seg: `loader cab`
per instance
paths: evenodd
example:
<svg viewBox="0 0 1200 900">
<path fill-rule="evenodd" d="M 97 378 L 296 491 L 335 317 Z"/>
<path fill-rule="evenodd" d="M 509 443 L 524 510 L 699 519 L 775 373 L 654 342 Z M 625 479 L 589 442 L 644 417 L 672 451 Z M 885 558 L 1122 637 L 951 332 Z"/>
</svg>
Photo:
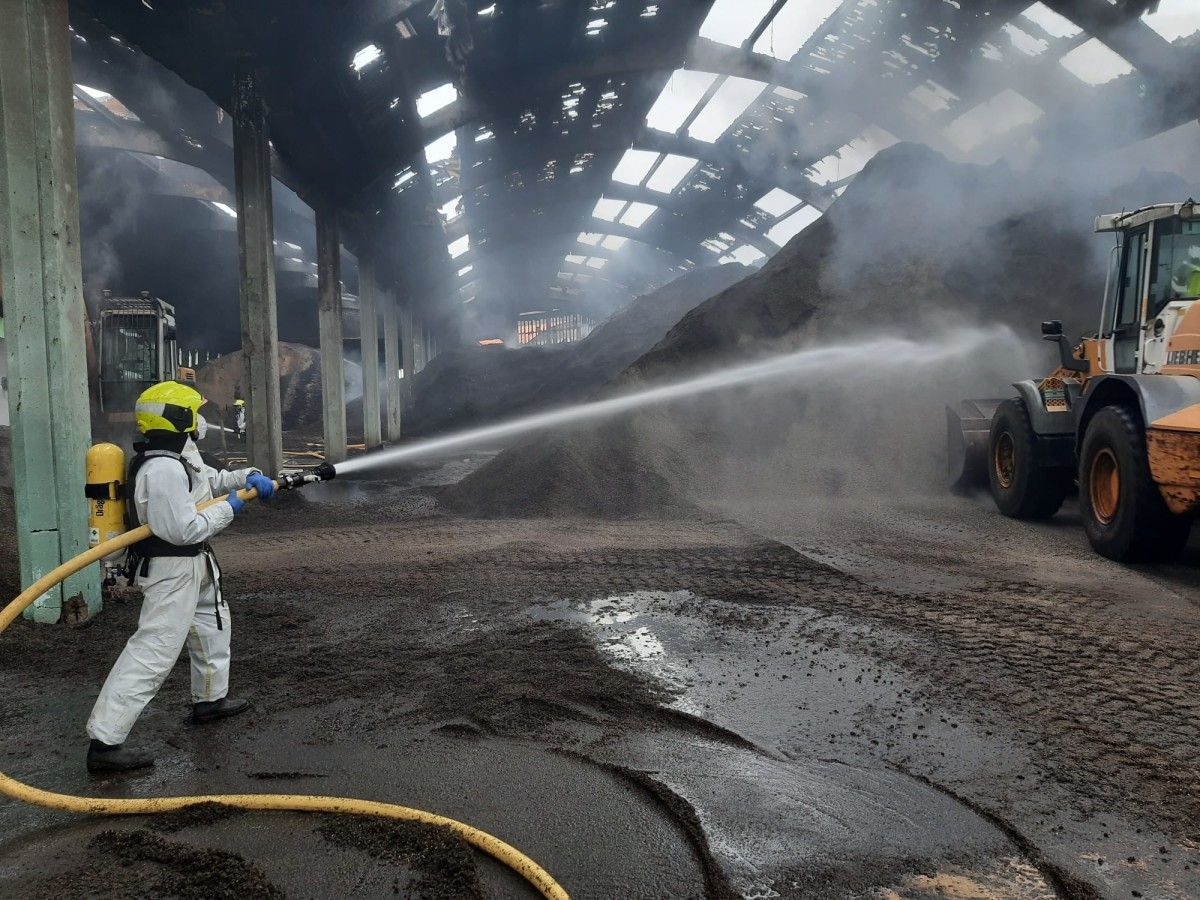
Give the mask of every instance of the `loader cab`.
<svg viewBox="0 0 1200 900">
<path fill-rule="evenodd" d="M 1191 201 L 1181 204 L 1167 204 L 1145 208 L 1132 213 L 1098 217 L 1096 231 L 1116 233 L 1117 241 L 1112 251 L 1098 339 L 1100 368 L 1106 372 L 1122 374 L 1158 373 L 1168 362 L 1168 345 L 1189 309 L 1200 296 L 1200 208 Z"/>
<path fill-rule="evenodd" d="M 98 326 L 99 336 L 99 396 L 100 412 L 108 416 L 131 416 L 136 399 L 146 387 L 177 376 L 178 349 L 174 306 L 143 292 L 139 297 L 113 297 L 106 295 L 101 304 Z"/>
</svg>

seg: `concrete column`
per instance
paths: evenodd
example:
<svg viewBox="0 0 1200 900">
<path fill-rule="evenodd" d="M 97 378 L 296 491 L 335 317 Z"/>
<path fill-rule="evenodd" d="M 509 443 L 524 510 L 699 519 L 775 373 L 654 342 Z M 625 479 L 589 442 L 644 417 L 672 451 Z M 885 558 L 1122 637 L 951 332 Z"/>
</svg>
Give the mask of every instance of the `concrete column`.
<svg viewBox="0 0 1200 900">
<path fill-rule="evenodd" d="M 80 250 L 77 178 L 67 0 L 6 0 L 0 7 L 4 22 L 0 30 L 0 267 L 3 289 L 10 398 L 13 480 L 22 585 L 27 585 L 88 547 L 87 506 L 84 497 L 84 461 L 90 434 Z M 92 566 L 39 598 L 25 615 L 38 621 L 79 620 L 100 608 L 98 566 Z"/>
<path fill-rule="evenodd" d="M 414 316 L 411 305 L 406 303 L 400 309 L 401 364 L 404 374 L 402 385 L 403 401 L 405 405 L 411 405 L 413 401 L 413 391 L 415 368 Z"/>
<path fill-rule="evenodd" d="M 256 74 L 247 72 L 238 74 L 234 94 L 233 136 L 240 264 L 241 342 L 244 357 L 247 415 L 248 463 L 270 474 L 278 473 L 283 464 L 274 249 L 270 152 L 265 108 Z"/>
<path fill-rule="evenodd" d="M 373 265 L 365 257 L 360 260 L 360 329 L 362 358 L 364 443 L 367 449 L 378 446 L 381 442 L 381 426 L 378 370 L 378 330 L 376 297 L 378 290 L 374 277 Z"/>
<path fill-rule="evenodd" d="M 327 208 L 318 208 L 316 212 L 316 231 L 319 311 L 319 328 L 322 386 L 322 413 L 326 460 L 337 463 L 346 459 L 347 429 L 344 390 L 343 355 L 342 296 L 340 278 L 340 250 L 339 231 L 336 212 Z"/>
<path fill-rule="evenodd" d="M 401 366 L 399 342 L 399 312 L 396 301 L 395 289 L 380 293 L 382 308 L 384 351 L 386 430 L 386 439 L 391 442 L 399 441 L 401 437 L 401 422 L 402 408 L 401 385 L 399 370 Z"/>
</svg>

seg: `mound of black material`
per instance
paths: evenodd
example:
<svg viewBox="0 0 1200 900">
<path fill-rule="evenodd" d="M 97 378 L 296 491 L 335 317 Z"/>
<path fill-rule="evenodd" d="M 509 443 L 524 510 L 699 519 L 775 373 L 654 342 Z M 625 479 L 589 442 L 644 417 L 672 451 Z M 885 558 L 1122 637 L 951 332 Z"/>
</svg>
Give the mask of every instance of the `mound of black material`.
<svg viewBox="0 0 1200 900">
<path fill-rule="evenodd" d="M 492 347 L 469 347 L 441 353 L 415 378 L 415 407 L 405 421 L 406 434 L 426 434 L 456 430 L 588 397 L 655 345 L 686 312 L 745 277 L 751 270 L 739 263 L 693 271 L 649 294 L 639 296 L 592 331 L 584 340 L 570 346 L 511 349 Z"/>
<path fill-rule="evenodd" d="M 902 143 L 876 156 L 822 218 L 792 240 L 760 270 L 690 311 L 663 339 L 617 378 L 609 390 L 628 390 L 643 382 L 677 378 L 778 350 L 816 343 L 851 342 L 882 333 L 921 338 L 955 325 L 1008 326 L 1017 334 L 1028 335 L 1036 366 L 1050 366 L 1052 357 L 1036 337 L 1039 320 L 1060 317 L 1068 334 L 1094 330 L 1103 284 L 1108 245 L 1090 232 L 1095 214 L 1188 195 L 1190 189 L 1173 176 L 1143 175 L 1120 190 L 1098 191 L 1089 183 L 1070 189 L 1046 173 L 1042 184 L 1001 164 L 987 167 L 953 163 L 926 147 Z M 804 396 L 784 397 L 765 405 L 722 403 L 720 424 L 701 402 L 634 417 L 617 428 L 612 422 L 563 434 L 536 436 L 512 448 L 447 492 L 443 501 L 453 509 L 476 515 L 555 515 L 575 508 L 597 515 L 657 514 L 662 503 L 675 508 L 700 484 L 714 481 L 713 468 L 738 468 L 731 460 L 777 445 L 798 427 L 810 434 L 847 418 L 845 407 L 828 403 L 806 421 Z M 881 396 L 905 384 L 868 384 L 866 393 Z M 648 473 L 658 480 L 650 492 L 630 487 Z M 611 473 L 611 486 L 598 490 L 593 480 L 597 472 Z M 705 462 L 698 468 L 693 450 L 705 447 Z M 868 445 L 879 437 L 866 429 L 859 444 Z M 506 488 L 513 483 L 529 486 L 518 496 Z M 968 387 L 950 384 L 948 396 Z M 873 360 L 863 359 L 864 372 L 869 373 Z M 1007 389 L 1002 379 L 990 391 Z"/>
</svg>

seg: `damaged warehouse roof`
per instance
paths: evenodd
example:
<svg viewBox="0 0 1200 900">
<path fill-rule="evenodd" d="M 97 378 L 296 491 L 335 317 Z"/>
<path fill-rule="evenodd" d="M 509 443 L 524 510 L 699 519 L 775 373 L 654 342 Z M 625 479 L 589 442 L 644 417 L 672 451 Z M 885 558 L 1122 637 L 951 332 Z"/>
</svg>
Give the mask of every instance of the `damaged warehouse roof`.
<svg viewBox="0 0 1200 900">
<path fill-rule="evenodd" d="M 897 140 L 918 139 L 954 157 L 982 160 L 1025 154 L 1084 135 L 1097 154 L 1197 119 L 1200 99 L 1184 82 L 1198 61 L 1200 14 L 1188 0 L 994 0 L 966 3 L 949 0 L 585 0 L 451 0 L 315 4 L 75 0 L 74 25 L 90 86 L 76 96 L 101 122 L 81 130 L 81 140 L 123 146 L 196 164 L 226 183 L 233 176 L 211 151 L 232 144 L 230 124 L 200 97 L 183 96 L 136 48 L 230 111 L 238 71 L 261 72 L 277 176 L 311 205 L 331 204 L 343 211 L 345 241 L 357 252 L 369 248 L 379 271 L 434 315 L 454 322 L 467 304 L 510 323 L 530 304 L 606 311 L 692 267 L 722 260 L 758 262 L 815 219 L 874 153 Z M 222 207 L 219 186 L 195 185 L 194 195 Z M 1106 148 L 1093 138 L 1094 118 L 1104 109 Z M 1113 105 L 1124 102 L 1132 114 L 1111 122 Z"/>
</svg>

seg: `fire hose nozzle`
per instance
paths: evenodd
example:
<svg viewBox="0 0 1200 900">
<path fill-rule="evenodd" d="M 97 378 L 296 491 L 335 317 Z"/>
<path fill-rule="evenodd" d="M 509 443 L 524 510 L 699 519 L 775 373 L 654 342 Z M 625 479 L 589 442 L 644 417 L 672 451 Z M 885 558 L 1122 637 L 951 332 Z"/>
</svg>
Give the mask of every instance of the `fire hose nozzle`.
<svg viewBox="0 0 1200 900">
<path fill-rule="evenodd" d="M 308 484 L 331 480 L 337 475 L 333 465 L 327 462 L 323 462 L 310 472 L 283 474 L 278 477 L 276 482 L 278 490 L 292 490 Z"/>
<path fill-rule="evenodd" d="M 312 474 L 320 481 L 328 481 L 333 480 L 336 476 L 336 470 L 332 463 L 325 461 L 320 464 L 314 469 Z"/>
</svg>

